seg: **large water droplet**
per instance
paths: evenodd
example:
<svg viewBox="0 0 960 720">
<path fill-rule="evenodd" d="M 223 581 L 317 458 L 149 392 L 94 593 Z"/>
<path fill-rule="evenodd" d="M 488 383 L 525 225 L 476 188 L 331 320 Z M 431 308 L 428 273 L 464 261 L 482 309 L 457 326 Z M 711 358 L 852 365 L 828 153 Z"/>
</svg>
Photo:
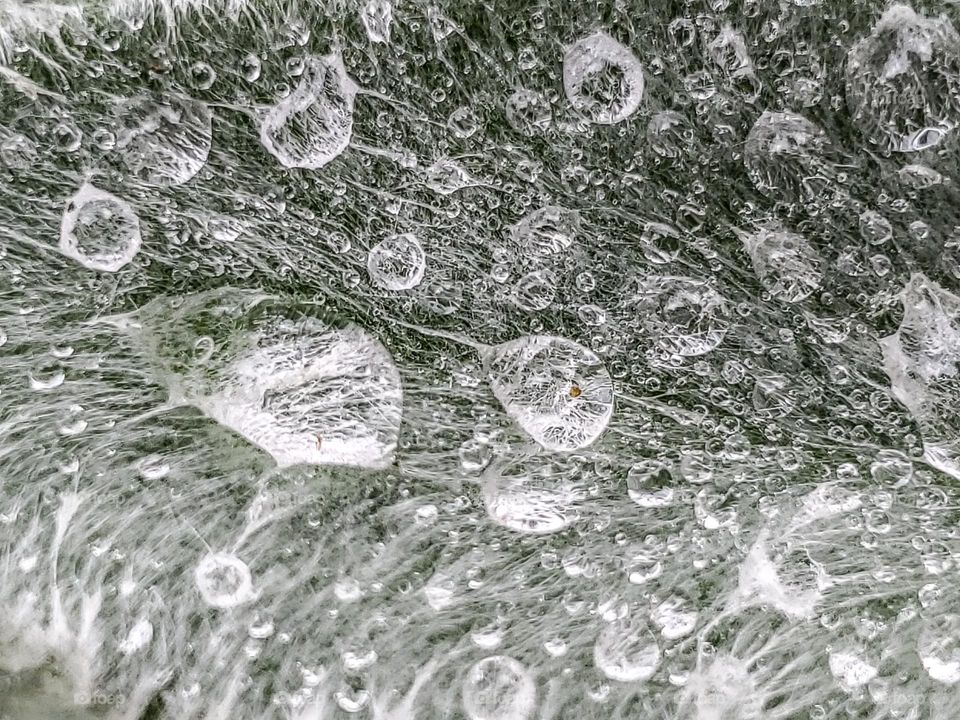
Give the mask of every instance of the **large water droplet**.
<svg viewBox="0 0 960 720">
<path fill-rule="evenodd" d="M 845 74 L 847 103 L 855 124 L 869 142 L 894 152 L 914 152 L 937 145 L 960 119 L 960 36 L 946 15 L 930 18 L 920 15 L 906 5 L 894 4 L 887 9 L 873 27 L 869 35 L 855 44 L 848 53 Z"/>
<path fill-rule="evenodd" d="M 224 553 L 217 553 L 203 557 L 195 569 L 194 576 L 195 582 L 203 600 L 210 606 L 220 609 L 229 609 L 246 603 L 254 599 L 252 576 L 248 566 L 236 556 Z"/>
<path fill-rule="evenodd" d="M 347 74 L 341 56 L 332 54 L 325 56 L 308 56 L 304 62 L 304 69 L 297 87 L 286 97 L 262 113 L 258 123 L 261 143 L 284 167 L 293 168 L 318 169 L 326 165 L 346 150 L 352 137 L 354 105 L 358 87 Z"/>
<path fill-rule="evenodd" d="M 770 226 L 742 239 L 758 278 L 773 298 L 789 303 L 797 303 L 809 297 L 818 287 L 822 278 L 822 261 L 819 255 L 804 237 L 778 226 Z"/>
<path fill-rule="evenodd" d="M 645 83 L 642 66 L 632 51 L 603 31 L 582 38 L 567 49 L 563 61 L 563 84 L 567 97 L 577 111 L 592 122 L 600 124 L 616 124 L 628 118 L 638 109 L 643 96 Z"/>
<path fill-rule="evenodd" d="M 361 11 L 361 19 L 370 41 L 376 43 L 390 43 L 393 14 L 392 3 L 388 0 L 370 0 Z"/>
<path fill-rule="evenodd" d="M 828 142 L 827 136 L 821 128 L 802 116 L 794 113 L 764 111 L 751 128 L 745 141 L 743 150 L 744 164 L 751 179 L 757 189 L 766 195 L 774 195 L 781 199 L 788 199 L 800 196 L 811 196 L 815 188 L 809 182 L 826 168 L 822 157 Z"/>
<path fill-rule="evenodd" d="M 603 433 L 613 413 L 614 395 L 610 375 L 596 354 L 574 342 L 563 338 L 546 336 L 527 336 L 492 347 L 486 358 L 487 372 L 492 390 L 507 412 L 527 434 L 543 447 L 550 450 L 570 451 L 588 446 Z"/>
<path fill-rule="evenodd" d="M 426 259 L 424 251 L 417 237 L 409 233 L 387 237 L 372 247 L 369 252 L 367 262 L 368 273 L 373 283 L 381 288 L 392 291 L 402 291 L 414 288 L 422 281 L 426 267 Z"/>
<path fill-rule="evenodd" d="M 470 720 L 525 720 L 531 716 L 536 706 L 536 687 L 530 673 L 523 665 L 513 658 L 501 655 L 488 657 L 478 662 L 471 667 L 463 683 L 462 690 L 462 700 L 464 710 Z"/>
<path fill-rule="evenodd" d="M 331 324 L 309 305 L 287 304 L 251 291 L 225 289 L 188 296 L 175 302 L 163 297 L 149 304 L 141 312 L 146 338 L 168 376 L 176 400 L 191 405 L 270 454 L 280 467 L 298 464 L 329 464 L 382 467 L 390 463 L 398 437 L 402 408 L 402 393 L 399 374 L 389 354 L 377 340 L 353 324 Z M 200 363 L 193 351 L 198 337 L 209 337 L 215 329 L 220 333 L 213 339 L 216 350 Z M 197 329 L 206 326 L 210 330 L 200 335 Z"/>
<path fill-rule="evenodd" d="M 62 253 L 89 269 L 106 272 L 116 272 L 129 263 L 139 251 L 141 246 L 140 222 L 136 213 L 127 202 L 86 182 L 66 203 L 61 222 L 59 248 Z"/>
<path fill-rule="evenodd" d="M 212 143 L 212 115 L 206 103 L 181 95 L 169 95 L 162 98 L 139 96 L 121 102 L 117 111 L 122 128 L 117 134 L 114 149 L 127 171 L 144 182 L 164 186 L 182 185 L 192 179 L 207 162 Z"/>
<path fill-rule="evenodd" d="M 656 672 L 660 662 L 661 654 L 656 638 L 645 621 L 641 617 L 628 617 L 617 619 L 604 625 L 594 645 L 594 664 L 609 679 L 620 682 L 640 682 L 650 679 Z"/>
<path fill-rule="evenodd" d="M 651 277 L 641 281 L 635 301 L 635 307 L 640 319 L 661 352 L 688 357 L 703 355 L 712 351 L 721 343 L 729 327 L 729 309 L 723 297 L 710 285 L 703 281 L 682 277 Z"/>
</svg>

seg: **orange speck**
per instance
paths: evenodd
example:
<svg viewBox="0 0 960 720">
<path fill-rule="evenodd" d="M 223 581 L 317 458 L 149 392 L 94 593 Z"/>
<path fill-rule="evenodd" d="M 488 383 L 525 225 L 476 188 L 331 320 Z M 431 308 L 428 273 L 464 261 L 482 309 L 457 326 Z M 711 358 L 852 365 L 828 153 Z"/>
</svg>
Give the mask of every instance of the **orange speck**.
<svg viewBox="0 0 960 720">
<path fill-rule="evenodd" d="M 575 385 L 570 388 L 569 393 L 571 397 L 575 398 L 579 397 L 582 393 L 581 387 Z"/>
</svg>

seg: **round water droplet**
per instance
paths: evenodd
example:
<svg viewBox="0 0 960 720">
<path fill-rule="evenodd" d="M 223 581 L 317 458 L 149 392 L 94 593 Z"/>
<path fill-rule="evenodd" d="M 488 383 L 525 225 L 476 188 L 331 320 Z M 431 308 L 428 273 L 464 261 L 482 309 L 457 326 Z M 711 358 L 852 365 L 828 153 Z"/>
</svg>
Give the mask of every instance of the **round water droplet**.
<svg viewBox="0 0 960 720">
<path fill-rule="evenodd" d="M 537 312 L 546 309 L 554 300 L 556 293 L 556 276 L 550 270 L 537 270 L 529 273 L 520 278 L 514 286 L 512 297 L 514 302 L 519 308 L 531 312 Z"/>
<path fill-rule="evenodd" d="M 462 700 L 464 711 L 470 720 L 527 720 L 536 708 L 536 686 L 528 670 L 519 662 L 511 657 L 499 655 L 485 658 L 472 666 L 463 682 L 462 691 Z"/>
<path fill-rule="evenodd" d="M 336 691 L 333 696 L 338 707 L 346 713 L 353 714 L 360 712 L 369 703 L 370 697 L 369 692 L 364 689 L 355 690 L 350 689 Z"/>
<path fill-rule="evenodd" d="M 253 621 L 248 627 L 248 635 L 251 639 L 258 640 L 263 640 L 272 636 L 275 630 L 274 623 L 267 617 L 263 617 L 258 614 Z"/>
<path fill-rule="evenodd" d="M 666 507 L 673 503 L 675 496 L 675 482 L 670 466 L 659 460 L 652 460 L 648 459 L 639 461 L 630 468 L 627 474 L 627 492 L 631 500 L 641 507 L 646 508 Z"/>
<path fill-rule="evenodd" d="M 260 59 L 256 54 L 250 53 L 245 56 L 240 62 L 239 71 L 242 77 L 249 82 L 254 82 L 259 79 L 261 72 L 261 68 L 262 64 Z"/>
<path fill-rule="evenodd" d="M 96 146 L 101 150 L 106 152 L 112 150 L 116 144 L 116 135 L 112 131 L 105 128 L 98 128 L 93 134 L 93 140 Z"/>
<path fill-rule="evenodd" d="M 194 359 L 198 364 L 203 364 L 210 360 L 215 350 L 215 342 L 210 336 L 202 336 L 195 341 L 193 349 Z"/>
<path fill-rule="evenodd" d="M 601 308 L 593 304 L 581 305 L 577 310 L 577 315 L 579 319 L 585 326 L 592 327 L 597 327 L 606 323 L 606 312 Z"/>
<path fill-rule="evenodd" d="M 484 505 L 489 518 L 494 522 L 513 531 L 525 534 L 540 535 L 558 532 L 570 526 L 579 516 L 577 507 L 587 496 L 586 489 L 581 485 L 582 469 L 574 460 L 534 461 L 525 456 L 512 461 L 494 463 L 483 476 Z"/>
<path fill-rule="evenodd" d="M 861 235 L 866 241 L 872 245 L 881 245 L 892 239 L 893 233 L 893 228 L 889 221 L 879 213 L 868 209 L 861 214 L 859 220 L 859 226 Z"/>
<path fill-rule="evenodd" d="M 402 291 L 411 289 L 421 284 L 426 268 L 426 259 L 424 251 L 418 239 L 413 234 L 406 233 L 385 238 L 370 249 L 367 261 L 367 269 L 372 282 L 383 289 L 393 291 Z"/>
<path fill-rule="evenodd" d="M 76 151 L 81 147 L 83 135 L 81 130 L 72 123 L 68 122 L 61 122 L 56 125 L 53 130 L 54 141 L 57 148 L 60 152 L 71 153 Z"/>
<path fill-rule="evenodd" d="M 591 351 L 570 340 L 547 336 L 527 336 L 493 347 L 486 360 L 487 374 L 494 394 L 517 424 L 540 445 L 549 450 L 568 451 L 583 448 L 593 443 L 605 430 L 613 414 L 614 396 L 610 375 L 598 357 Z"/>
<path fill-rule="evenodd" d="M 128 203 L 112 194 L 86 183 L 66 203 L 61 222 L 59 248 L 62 253 L 89 269 L 106 272 L 115 272 L 131 262 L 141 247 L 140 219 Z"/>
<path fill-rule="evenodd" d="M 190 67 L 189 76 L 191 86 L 199 90 L 207 90 L 213 85 L 217 77 L 217 72 L 208 63 L 200 61 L 195 63 Z"/>
<path fill-rule="evenodd" d="M 479 129 L 480 122 L 475 112 L 468 106 L 463 106 L 453 111 L 449 117 L 447 123 L 447 127 L 454 136 L 460 139 L 466 139 L 472 137 Z"/>
<path fill-rule="evenodd" d="M 725 336 L 730 322 L 727 303 L 712 286 L 703 281 L 682 277 L 651 277 L 641 282 L 634 304 L 640 319 L 660 351 L 686 357 L 700 356 L 710 352 L 720 344 Z"/>
<path fill-rule="evenodd" d="M 252 576 L 248 566 L 236 556 L 224 553 L 216 553 L 204 557 L 197 566 L 194 573 L 195 583 L 204 601 L 213 608 L 224 609 L 233 608 L 251 601 L 255 596 L 253 589 Z"/>
<path fill-rule="evenodd" d="M 83 417 L 84 409 L 81 405 L 72 405 L 69 409 L 67 416 L 59 423 L 58 430 L 60 434 L 68 437 L 82 434 L 86 429 L 88 425 L 87 420 Z"/>
<path fill-rule="evenodd" d="M 132 175 L 147 183 L 163 186 L 176 186 L 190 181 L 206 163 L 212 146 L 212 115 L 207 104 L 186 96 L 173 94 L 162 97 L 140 96 L 121 102 L 117 111 L 122 129 L 117 135 L 115 149 L 124 168 Z"/>
<path fill-rule="evenodd" d="M 492 450 L 489 444 L 474 438 L 471 438 L 463 443 L 459 450 L 459 455 L 461 466 L 465 472 L 476 472 L 484 469 L 489 463 L 492 457 Z"/>
<path fill-rule="evenodd" d="M 637 110 L 643 97 L 645 81 L 642 67 L 632 51 L 604 32 L 597 32 L 581 39 L 567 49 L 563 61 L 563 82 L 565 93 L 575 109 L 592 122 L 600 124 L 614 124 L 625 120 Z"/>
</svg>

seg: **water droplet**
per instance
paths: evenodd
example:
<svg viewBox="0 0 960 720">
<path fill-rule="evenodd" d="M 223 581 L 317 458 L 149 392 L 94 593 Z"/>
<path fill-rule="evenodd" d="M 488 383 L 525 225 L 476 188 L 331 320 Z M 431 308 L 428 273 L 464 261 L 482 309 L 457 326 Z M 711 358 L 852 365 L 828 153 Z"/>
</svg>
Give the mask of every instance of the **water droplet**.
<svg viewBox="0 0 960 720">
<path fill-rule="evenodd" d="M 743 158 L 748 174 L 757 189 L 766 195 L 776 195 L 788 200 L 799 196 L 810 197 L 816 194 L 816 186 L 810 185 L 808 181 L 827 172 L 823 156 L 829 140 L 820 127 L 800 115 L 789 112 L 764 111 L 751 128 L 744 143 Z"/>
<path fill-rule="evenodd" d="M 140 249 L 141 243 L 140 223 L 137 215 L 128 202 L 86 183 L 66 202 L 61 223 L 59 248 L 62 253 L 89 269 L 105 272 L 116 272 L 131 262 Z"/>
<path fill-rule="evenodd" d="M 469 472 L 476 472 L 484 469 L 489 463 L 492 457 L 492 449 L 488 443 L 485 443 L 475 438 L 471 438 L 462 444 L 459 451 L 460 464 L 464 471 Z"/>
<path fill-rule="evenodd" d="M 54 127 L 53 132 L 55 139 L 55 146 L 62 152 L 71 153 L 76 151 L 81 147 L 83 135 L 81 130 L 73 124 L 68 122 L 61 122 Z"/>
<path fill-rule="evenodd" d="M 249 602 L 255 598 L 251 573 L 247 565 L 236 556 L 224 553 L 217 553 L 203 557 L 194 572 L 194 580 L 203 600 L 212 607 L 220 609 L 229 609 Z"/>
<path fill-rule="evenodd" d="M 461 693 L 464 711 L 470 720 L 526 720 L 532 715 L 536 705 L 536 686 L 528 670 L 519 662 L 511 657 L 500 655 L 485 658 L 472 666 L 464 679 Z"/>
<path fill-rule="evenodd" d="M 634 302 L 640 321 L 644 324 L 660 350 L 667 353 L 688 357 L 703 355 L 710 352 L 720 344 L 725 336 L 729 325 L 729 310 L 727 304 L 717 291 L 703 281 L 681 277 L 651 277 L 642 281 Z"/>
<path fill-rule="evenodd" d="M 253 621 L 248 627 L 248 635 L 251 639 L 260 640 L 266 639 L 272 636 L 275 630 L 274 624 L 271 619 L 267 617 L 263 617 L 258 614 Z"/>
<path fill-rule="evenodd" d="M 629 498 L 640 507 L 649 508 L 666 507 L 673 503 L 675 496 L 674 481 L 670 466 L 659 460 L 642 460 L 632 465 L 627 474 L 627 490 Z"/>
<path fill-rule="evenodd" d="M 613 388 L 610 376 L 600 359 L 591 351 L 568 339 L 546 336 L 527 336 L 496 346 L 490 352 L 486 365 L 491 388 L 507 412 L 527 434 L 546 449 L 568 451 L 585 447 L 591 444 L 603 433 L 613 414 Z M 581 391 L 575 395 L 570 392 L 574 386 Z"/>
<path fill-rule="evenodd" d="M 367 269 L 372 282 L 383 289 L 393 291 L 402 291 L 411 289 L 421 284 L 426 268 L 426 259 L 424 251 L 418 239 L 412 234 L 406 233 L 389 237 L 381 241 L 370 249 L 367 261 Z"/>
<path fill-rule="evenodd" d="M 393 13 L 392 3 L 387 0 L 370 0 L 364 7 L 361 13 L 361 19 L 370 42 L 386 44 L 390 42 Z"/>
<path fill-rule="evenodd" d="M 594 664 L 608 678 L 618 682 L 629 683 L 642 682 L 651 678 L 655 674 L 661 660 L 661 652 L 655 637 L 643 618 L 627 616 L 605 624 L 594 645 Z"/>
<path fill-rule="evenodd" d="M 577 111 L 592 122 L 600 124 L 616 124 L 630 117 L 638 108 L 643 96 L 645 84 L 642 67 L 632 51 L 604 32 L 597 32 L 581 39 L 567 49 L 563 61 L 563 86 L 568 99 Z"/>
<path fill-rule="evenodd" d="M 960 37 L 946 14 L 928 19 L 902 3 L 889 6 L 867 36 L 855 44 L 847 54 L 845 75 L 847 103 L 855 124 L 869 142 L 894 152 L 915 152 L 936 146 L 960 119 L 960 104 L 957 99 L 960 86 Z"/>
<path fill-rule="evenodd" d="M 206 104 L 186 96 L 173 94 L 162 97 L 140 96 L 120 102 L 117 112 L 122 129 L 118 134 L 115 149 L 125 169 L 134 176 L 147 183 L 163 186 L 181 185 L 193 179 L 206 163 L 212 146 L 212 113 Z"/>
<path fill-rule="evenodd" d="M 261 144 L 285 168 L 321 169 L 346 150 L 352 136 L 355 97 L 359 88 L 347 74 L 341 56 L 332 54 L 325 56 L 309 56 L 304 59 L 304 70 L 298 84 L 290 94 L 262 113 L 258 122 Z"/>
<path fill-rule="evenodd" d="M 85 411 L 83 407 L 79 405 L 72 405 L 69 410 L 67 415 L 58 427 L 58 432 L 62 435 L 68 437 L 76 436 L 81 434 L 86 430 L 88 423 L 86 419 L 82 416 Z"/>
<path fill-rule="evenodd" d="M 519 308 L 531 312 L 538 312 L 547 308 L 554 300 L 556 293 L 556 277 L 550 270 L 537 270 L 526 274 L 518 280 L 513 289 L 512 300 Z"/>
<path fill-rule="evenodd" d="M 59 363 L 53 364 L 54 363 L 43 362 L 32 368 L 28 376 L 31 390 L 49 390 L 59 388 L 64 382 L 65 378 L 65 374 Z"/>
<path fill-rule="evenodd" d="M 460 139 L 467 139 L 473 136 L 479 130 L 480 122 L 475 112 L 468 106 L 463 106 L 453 111 L 449 117 L 447 123 L 447 127 L 454 136 Z"/>
<path fill-rule="evenodd" d="M 242 77 L 249 82 L 254 82 L 259 79 L 261 72 L 261 62 L 259 57 L 255 54 L 249 53 L 240 61 L 239 70 Z"/>
<path fill-rule="evenodd" d="M 763 285 L 773 298 L 789 303 L 797 303 L 809 297 L 818 287 L 822 278 L 822 261 L 819 255 L 804 237 L 783 228 L 775 224 L 743 238 L 744 247 L 750 257 L 755 272 Z"/>
<path fill-rule="evenodd" d="M 37 160 L 37 151 L 34 142 L 22 134 L 11 134 L 0 142 L 0 158 L 7 169 L 20 171 L 33 167 Z"/>
<path fill-rule="evenodd" d="M 881 245 L 892 239 L 893 233 L 893 229 L 889 221 L 877 212 L 868 209 L 861 214 L 859 220 L 859 227 L 862 238 L 872 245 Z"/>
<path fill-rule="evenodd" d="M 332 325 L 311 306 L 270 298 L 254 291 L 224 289 L 186 296 L 180 299 L 158 298 L 140 310 L 144 332 L 152 339 L 158 362 L 169 374 L 183 400 L 270 454 L 280 468 L 299 464 L 380 467 L 390 464 L 397 440 L 402 409 L 402 392 L 399 374 L 389 354 L 377 340 L 353 324 Z M 218 351 L 203 363 L 195 360 L 184 363 L 181 347 L 191 348 L 197 340 L 196 324 L 200 318 L 230 315 L 231 323 L 205 327 L 219 328 L 220 334 L 212 338 Z M 181 307 L 174 311 L 170 304 L 176 302 Z M 351 413 L 343 414 L 345 403 Z"/>
<path fill-rule="evenodd" d="M 189 78 L 191 86 L 201 91 L 209 89 L 215 82 L 217 77 L 217 73 L 208 63 L 200 61 L 195 63 L 190 67 L 189 74 Z"/>
</svg>

